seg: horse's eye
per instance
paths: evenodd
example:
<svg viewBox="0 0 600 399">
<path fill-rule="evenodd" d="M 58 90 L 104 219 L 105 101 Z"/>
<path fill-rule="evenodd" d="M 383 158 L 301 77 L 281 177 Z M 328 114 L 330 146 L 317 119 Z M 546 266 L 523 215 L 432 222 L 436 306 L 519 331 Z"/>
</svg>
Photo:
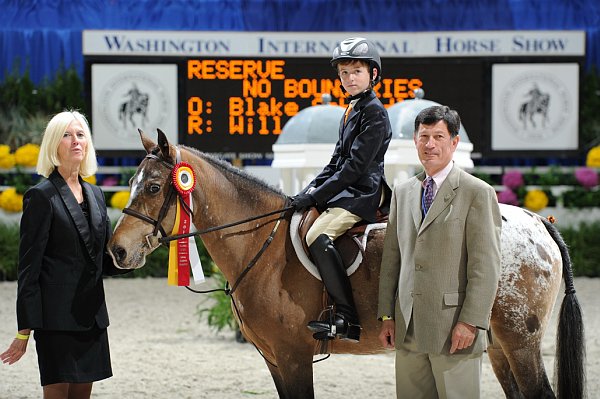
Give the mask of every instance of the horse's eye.
<svg viewBox="0 0 600 399">
<path fill-rule="evenodd" d="M 160 185 L 156 184 L 151 184 L 149 187 L 149 192 L 153 194 L 158 193 L 160 190 Z"/>
</svg>

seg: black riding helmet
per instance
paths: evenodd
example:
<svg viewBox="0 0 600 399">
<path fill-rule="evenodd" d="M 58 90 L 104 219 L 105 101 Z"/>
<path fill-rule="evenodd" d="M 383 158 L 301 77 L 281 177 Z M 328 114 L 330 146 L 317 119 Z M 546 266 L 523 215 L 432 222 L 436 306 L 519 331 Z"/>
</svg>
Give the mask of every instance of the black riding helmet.
<svg viewBox="0 0 600 399">
<path fill-rule="evenodd" d="M 354 37 L 343 40 L 334 50 L 332 58 L 330 62 L 333 67 L 337 69 L 337 64 L 343 60 L 364 60 L 369 61 L 370 67 L 370 74 L 373 86 L 377 84 L 381 79 L 381 59 L 377 50 L 373 42 L 361 37 Z M 377 68 L 378 72 L 376 79 L 373 81 L 373 68 Z"/>
</svg>

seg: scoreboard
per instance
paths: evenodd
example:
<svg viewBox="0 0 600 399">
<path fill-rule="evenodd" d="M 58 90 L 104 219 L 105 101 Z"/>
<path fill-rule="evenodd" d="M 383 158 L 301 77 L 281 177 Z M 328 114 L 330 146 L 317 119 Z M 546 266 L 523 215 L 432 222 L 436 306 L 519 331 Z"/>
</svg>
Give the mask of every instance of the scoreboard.
<svg viewBox="0 0 600 399">
<path fill-rule="evenodd" d="M 330 94 L 334 105 L 346 106 L 347 102 L 334 69 L 329 64 L 329 59 L 301 58 L 192 58 L 184 63 L 185 73 L 184 93 L 186 114 L 184 124 L 185 135 L 181 138 L 183 144 L 230 157 L 234 153 L 237 158 L 269 157 L 271 145 L 275 143 L 285 124 L 302 109 L 322 103 L 322 94 Z M 382 59 L 382 80 L 375 88 L 376 93 L 386 108 L 405 100 L 414 98 L 414 90 L 420 88 L 425 89 L 426 97 L 439 102 L 448 101 L 474 126 L 479 119 L 470 117 L 479 113 L 481 93 L 482 66 L 477 63 L 453 62 L 446 59 L 444 63 L 416 60 Z"/>
<path fill-rule="evenodd" d="M 346 99 L 335 71 L 330 65 L 331 52 L 343 38 L 363 35 L 376 44 L 382 59 L 382 80 L 374 90 L 385 107 L 414 98 L 414 89 L 423 88 L 426 99 L 457 109 L 474 149 L 473 156 L 493 157 L 572 154 L 578 150 L 578 120 L 579 78 L 585 57 L 585 31 L 372 32 L 366 33 L 331 32 L 181 32 L 159 31 L 83 31 L 86 89 L 92 117 L 92 131 L 97 149 L 105 154 L 125 155 L 140 150 L 138 128 L 150 133 L 159 128 L 173 141 L 230 159 L 272 159 L 272 147 L 288 122 L 303 109 L 322 103 L 323 94 L 329 94 L 334 105 L 346 106 Z"/>
</svg>

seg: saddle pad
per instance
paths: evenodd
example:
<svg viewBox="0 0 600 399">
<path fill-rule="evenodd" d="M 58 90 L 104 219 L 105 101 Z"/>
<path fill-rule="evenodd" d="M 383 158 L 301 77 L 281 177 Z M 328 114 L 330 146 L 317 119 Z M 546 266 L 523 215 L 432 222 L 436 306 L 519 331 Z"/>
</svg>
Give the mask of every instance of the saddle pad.
<svg viewBox="0 0 600 399">
<path fill-rule="evenodd" d="M 297 256 L 300 261 L 307 271 L 320 281 L 321 279 L 320 275 L 316 266 L 309 258 L 304 250 L 298 231 L 298 227 L 301 221 L 302 213 L 300 212 L 295 212 L 292 216 L 290 223 L 290 237 Z M 347 269 L 348 276 L 352 275 L 357 270 L 363 259 L 363 252 L 366 251 L 367 239 L 370 231 L 375 230 L 385 229 L 387 225 L 386 223 L 374 223 L 367 226 L 361 240 L 361 245 L 363 250 L 359 252 L 355 260 Z"/>
</svg>

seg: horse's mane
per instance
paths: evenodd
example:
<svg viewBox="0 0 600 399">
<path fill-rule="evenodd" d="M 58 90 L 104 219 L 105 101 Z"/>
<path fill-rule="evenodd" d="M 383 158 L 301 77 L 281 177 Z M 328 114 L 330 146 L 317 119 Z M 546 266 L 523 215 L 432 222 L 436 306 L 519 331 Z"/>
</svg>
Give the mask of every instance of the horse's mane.
<svg viewBox="0 0 600 399">
<path fill-rule="evenodd" d="M 286 196 L 281 190 L 270 185 L 264 181 L 244 171 L 233 166 L 229 163 L 212 155 L 202 152 L 194 148 L 185 146 L 181 146 L 196 156 L 204 160 L 220 171 L 222 173 L 232 182 L 236 183 L 236 186 L 248 189 L 258 189 L 261 191 L 284 197 Z"/>
</svg>

